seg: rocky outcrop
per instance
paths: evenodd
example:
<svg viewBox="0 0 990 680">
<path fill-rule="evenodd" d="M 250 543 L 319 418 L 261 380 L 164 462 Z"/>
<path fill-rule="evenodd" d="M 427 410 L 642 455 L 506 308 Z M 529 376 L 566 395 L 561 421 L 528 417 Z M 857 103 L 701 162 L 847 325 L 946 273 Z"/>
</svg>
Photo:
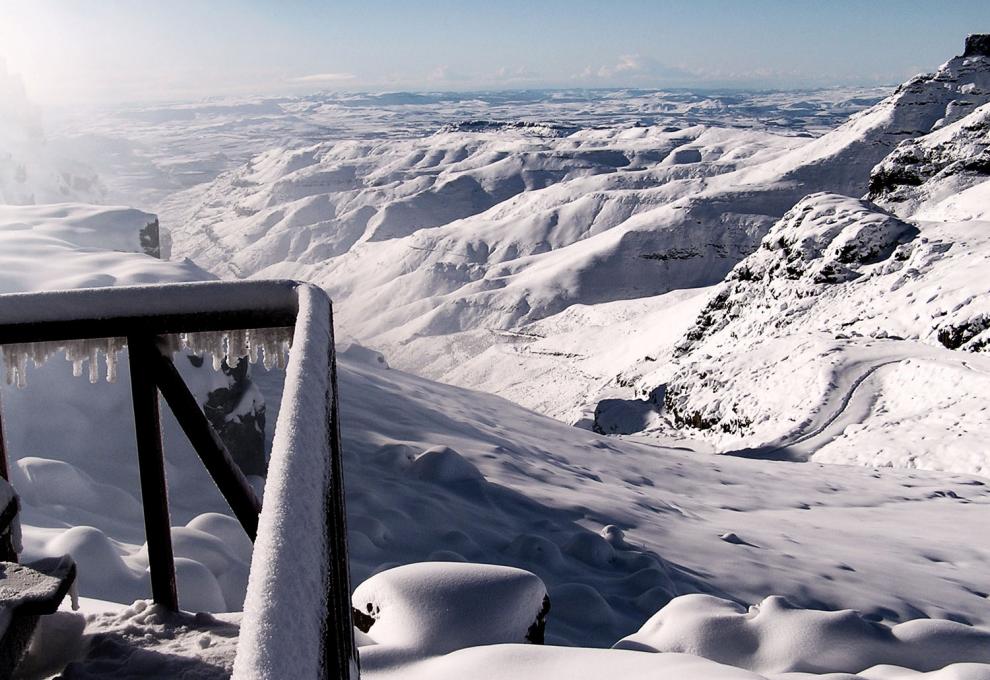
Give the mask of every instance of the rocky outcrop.
<svg viewBox="0 0 990 680">
<path fill-rule="evenodd" d="M 265 434 L 266 408 L 261 393 L 249 377 L 249 362 L 242 358 L 232 369 L 225 361 L 220 365 L 225 385 L 211 389 L 202 402 L 204 413 L 229 450 L 234 460 L 245 474 L 263 476 L 267 473 L 267 462 L 265 450 Z M 193 366 L 205 371 L 211 371 L 210 366 L 204 366 L 204 359 L 190 354 L 188 358 Z"/>
<path fill-rule="evenodd" d="M 902 142 L 897 148 L 874 168 L 871 174 L 869 192 L 870 198 L 903 214 L 909 214 L 923 201 L 942 198 L 984 181 L 990 176 L 990 104 L 985 104 L 964 118 L 931 134 Z"/>
<path fill-rule="evenodd" d="M 990 34 L 972 34 L 966 37 L 965 46 L 964 57 L 983 56 L 990 56 Z"/>
<path fill-rule="evenodd" d="M 706 338 L 726 327 L 735 319 L 749 314 L 751 308 L 769 308 L 777 301 L 788 299 L 799 300 L 816 296 L 822 286 L 852 281 L 864 274 L 863 268 L 891 259 L 896 263 L 904 259 L 907 251 L 898 248 L 912 240 L 918 233 L 917 228 L 899 219 L 870 202 L 833 194 L 820 193 L 806 196 L 777 223 L 763 240 L 758 251 L 738 264 L 727 277 L 726 281 L 705 307 L 677 349 L 678 356 L 687 354 Z M 778 318 L 775 323 L 780 326 L 783 320 Z"/>
</svg>

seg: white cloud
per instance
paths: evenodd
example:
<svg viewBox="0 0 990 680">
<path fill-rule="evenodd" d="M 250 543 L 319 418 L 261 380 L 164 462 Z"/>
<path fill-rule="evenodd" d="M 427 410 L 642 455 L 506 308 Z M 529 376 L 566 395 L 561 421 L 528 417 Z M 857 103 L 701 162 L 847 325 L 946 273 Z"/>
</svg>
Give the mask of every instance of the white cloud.
<svg viewBox="0 0 990 680">
<path fill-rule="evenodd" d="M 539 74 L 521 66 L 514 68 L 509 68 L 502 66 L 496 70 L 491 78 L 492 82 L 505 84 L 510 83 L 525 83 L 537 81 L 541 78 Z"/>
<path fill-rule="evenodd" d="M 290 79 L 290 82 L 299 83 L 336 83 L 352 81 L 356 79 L 356 75 L 349 73 L 319 73 L 295 77 Z"/>
<path fill-rule="evenodd" d="M 678 82 L 698 79 L 700 74 L 695 70 L 680 66 L 665 64 L 652 57 L 635 54 L 627 54 L 619 57 L 615 63 L 601 65 L 596 68 L 589 65 L 581 72 L 572 76 L 572 79 L 599 82 L 606 84 L 635 83 L 641 84 L 648 83 L 652 84 Z"/>
<path fill-rule="evenodd" d="M 446 65 L 442 65 L 437 67 L 427 75 L 427 81 L 435 83 L 452 82 L 461 82 L 470 79 L 463 74 L 456 72 Z"/>
</svg>

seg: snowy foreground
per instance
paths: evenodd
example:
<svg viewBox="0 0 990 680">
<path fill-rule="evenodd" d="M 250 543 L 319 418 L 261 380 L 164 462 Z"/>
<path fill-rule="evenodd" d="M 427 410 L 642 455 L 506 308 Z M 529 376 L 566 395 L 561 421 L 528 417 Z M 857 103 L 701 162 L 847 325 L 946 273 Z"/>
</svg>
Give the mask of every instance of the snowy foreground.
<svg viewBox="0 0 990 680">
<path fill-rule="evenodd" d="M 135 174 L 134 150 L 100 158 L 103 194 L 143 185 L 171 238 L 149 212 L 80 204 L 0 207 L 0 292 L 235 277 L 289 276 L 315 281 L 331 291 L 347 341 L 338 350 L 352 577 L 363 673 L 368 678 L 762 678 L 990 679 L 990 540 L 987 536 L 990 367 L 990 225 L 987 157 L 990 141 L 990 57 L 956 58 L 876 104 L 837 92 L 828 102 L 807 98 L 790 119 L 787 102 L 694 100 L 633 93 L 588 105 L 557 101 L 303 101 L 133 112 L 129 129 L 148 141 L 181 129 L 174 151 L 189 164 L 168 172 L 157 157 L 150 176 Z M 26 370 L 26 389 L 2 391 L 15 486 L 23 502 L 24 558 L 69 553 L 77 560 L 84 615 L 65 611 L 42 629 L 24 677 L 41 677 L 74 658 L 64 677 L 226 677 L 231 671 L 253 550 L 172 422 L 165 425 L 180 605 L 190 613 L 171 615 L 147 603 L 147 559 L 128 413 L 125 361 L 117 385 L 106 382 L 103 356 L 91 385 L 58 356 Z M 237 394 L 221 417 L 270 435 L 282 392 L 280 371 L 216 372 L 194 358 L 178 362 L 198 399 Z M 367 110 L 408 122 L 387 140 L 355 126 Z M 45 156 L 34 195 L 80 197 L 94 184 L 52 185 Z M 254 157 L 234 160 L 208 141 L 214 128 L 247 145 Z M 265 131 L 280 130 L 296 140 L 285 149 L 261 149 Z M 525 111 L 530 125 L 486 123 L 508 111 Z M 26 203 L 15 182 L 1 175 L 7 203 Z M 337 125 L 345 141 L 318 141 Z M 451 124 L 452 110 L 480 120 Z"/>
</svg>

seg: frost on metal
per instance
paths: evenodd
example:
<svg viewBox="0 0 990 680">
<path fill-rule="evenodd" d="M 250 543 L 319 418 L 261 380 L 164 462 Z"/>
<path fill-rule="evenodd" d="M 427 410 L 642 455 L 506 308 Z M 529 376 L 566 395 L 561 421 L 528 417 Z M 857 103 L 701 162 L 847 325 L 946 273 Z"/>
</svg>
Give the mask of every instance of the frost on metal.
<svg viewBox="0 0 990 680">
<path fill-rule="evenodd" d="M 66 360 L 73 364 L 73 376 L 80 377 L 86 372 L 90 382 L 95 384 L 103 374 L 108 383 L 116 383 L 120 352 L 127 347 L 126 338 L 117 337 L 69 341 L 8 344 L 0 346 L 5 369 L 6 384 L 24 388 L 27 383 L 27 366 L 29 361 L 39 368 L 59 352 L 64 352 Z M 266 370 L 285 368 L 292 335 L 292 328 L 280 327 L 229 331 L 186 333 L 164 336 L 164 350 L 169 352 L 188 351 L 198 356 L 211 355 L 214 370 L 219 370 L 224 361 L 233 366 L 242 358 L 248 358 L 251 364 L 262 362 Z"/>
</svg>

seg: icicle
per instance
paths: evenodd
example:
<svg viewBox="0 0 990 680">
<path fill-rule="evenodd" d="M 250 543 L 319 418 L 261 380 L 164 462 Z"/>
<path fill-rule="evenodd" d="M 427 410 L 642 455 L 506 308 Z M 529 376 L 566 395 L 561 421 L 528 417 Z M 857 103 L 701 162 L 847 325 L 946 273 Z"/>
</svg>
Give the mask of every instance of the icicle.
<svg viewBox="0 0 990 680">
<path fill-rule="evenodd" d="M 286 362 L 286 353 L 290 345 L 292 328 L 269 328 L 267 329 L 251 329 L 226 332 L 198 333 L 183 334 L 177 344 L 179 349 L 187 349 L 200 356 L 211 354 L 214 370 L 220 370 L 222 363 L 226 360 L 228 366 L 235 366 L 239 360 L 246 357 L 251 363 L 255 363 L 263 357 L 264 366 L 269 369 L 278 366 L 284 366 Z"/>
<path fill-rule="evenodd" d="M 118 353 L 123 346 L 122 342 L 118 347 L 119 338 L 108 338 L 107 343 L 105 356 L 106 368 L 106 381 L 111 384 L 116 382 L 118 371 Z"/>
<path fill-rule="evenodd" d="M 180 351 L 189 351 L 199 356 L 210 355 L 214 370 L 219 371 L 224 361 L 230 366 L 236 366 L 239 360 L 246 357 L 252 363 L 262 361 L 266 369 L 284 369 L 287 363 L 287 354 L 291 345 L 292 327 L 273 328 L 180 334 L 165 336 L 161 349 L 170 354 Z M 64 351 L 66 360 L 71 363 L 73 376 L 82 377 L 85 365 L 88 361 L 88 377 L 91 383 L 99 382 L 100 375 L 100 354 L 104 355 L 106 382 L 116 382 L 119 370 L 119 352 L 126 347 L 126 339 L 119 338 L 14 344 L 0 346 L 5 368 L 5 382 L 23 389 L 27 383 L 27 365 L 29 358 L 38 368 L 59 351 Z"/>
<path fill-rule="evenodd" d="M 89 348 L 89 373 L 88 377 L 91 384 L 96 384 L 99 379 L 99 364 L 98 366 L 99 351 L 97 345 L 91 345 Z"/>
</svg>

